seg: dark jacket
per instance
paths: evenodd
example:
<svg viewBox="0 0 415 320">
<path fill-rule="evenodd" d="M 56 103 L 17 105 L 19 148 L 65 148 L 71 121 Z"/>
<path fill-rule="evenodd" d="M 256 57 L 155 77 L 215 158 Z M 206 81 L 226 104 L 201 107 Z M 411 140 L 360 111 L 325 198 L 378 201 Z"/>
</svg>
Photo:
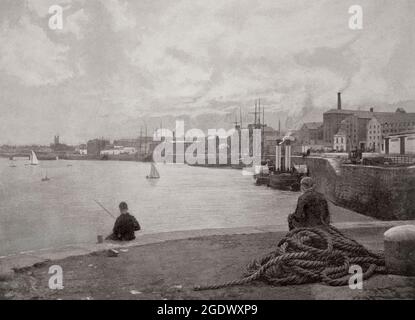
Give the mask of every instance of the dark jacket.
<svg viewBox="0 0 415 320">
<path fill-rule="evenodd" d="M 320 193 L 314 190 L 308 190 L 298 198 L 297 206 L 295 212 L 288 217 L 288 221 L 290 230 L 301 227 L 310 227 L 310 228 L 323 225 L 328 225 L 330 222 L 330 215 L 327 201 L 324 196 Z"/>
<path fill-rule="evenodd" d="M 121 214 L 116 220 L 113 230 L 113 234 L 111 237 L 112 240 L 116 240 L 127 241 L 135 239 L 135 235 L 134 233 L 135 231 L 139 231 L 141 228 L 138 222 L 135 218 L 135 217 L 131 215 L 128 213 L 124 214 Z"/>
</svg>

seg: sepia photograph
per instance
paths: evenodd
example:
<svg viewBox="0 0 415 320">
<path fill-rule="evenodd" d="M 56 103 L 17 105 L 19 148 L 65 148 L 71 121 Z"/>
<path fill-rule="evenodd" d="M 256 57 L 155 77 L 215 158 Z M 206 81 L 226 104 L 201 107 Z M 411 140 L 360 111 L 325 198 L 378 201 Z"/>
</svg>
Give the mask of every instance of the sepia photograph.
<svg viewBox="0 0 415 320">
<path fill-rule="evenodd" d="M 169 319 L 243 316 L 254 319 L 273 307 L 267 303 L 283 300 L 415 300 L 415 0 L 0 0 L 0 300 L 141 300 L 134 306 L 148 308 L 148 318 L 162 316 Z"/>
</svg>

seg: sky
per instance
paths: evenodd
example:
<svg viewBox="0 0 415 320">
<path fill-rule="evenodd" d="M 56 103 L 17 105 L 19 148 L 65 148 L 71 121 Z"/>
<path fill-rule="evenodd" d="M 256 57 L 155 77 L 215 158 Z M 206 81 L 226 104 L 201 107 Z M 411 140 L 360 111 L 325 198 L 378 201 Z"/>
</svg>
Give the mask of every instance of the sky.
<svg viewBox="0 0 415 320">
<path fill-rule="evenodd" d="M 92 138 L 103 136 L 111 139 L 139 136 L 146 126 L 149 133 L 158 126 L 173 128 L 176 120 L 184 119 L 186 128 L 231 128 L 241 108 L 244 122 L 252 121 L 255 99 L 260 98 L 265 110 L 267 124 L 276 127 L 279 119 L 284 130 L 293 128 L 306 121 L 322 121 L 322 113 L 336 106 L 337 91 L 342 91 L 344 108 L 355 108 L 394 111 L 398 105 L 415 112 L 415 22 L 415 2 L 410 0 L 217 0 L 1 0 L 0 6 L 0 144 L 49 144 L 57 133 L 63 142 L 71 144 L 83 143 Z M 63 30 L 50 30 L 49 25 L 49 7 L 57 4 L 63 7 Z M 363 8 L 363 29 L 354 31 L 349 28 L 349 7 L 356 4 Z"/>
</svg>

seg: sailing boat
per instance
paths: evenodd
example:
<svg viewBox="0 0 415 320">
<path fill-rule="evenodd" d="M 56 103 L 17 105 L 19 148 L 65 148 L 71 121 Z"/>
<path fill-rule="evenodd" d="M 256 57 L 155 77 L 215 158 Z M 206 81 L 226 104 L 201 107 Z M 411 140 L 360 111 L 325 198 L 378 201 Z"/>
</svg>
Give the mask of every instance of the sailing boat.
<svg viewBox="0 0 415 320">
<path fill-rule="evenodd" d="M 154 163 L 153 161 L 151 164 L 151 169 L 150 174 L 145 177 L 148 179 L 159 179 L 160 177 L 160 176 L 158 172 Z"/>
<path fill-rule="evenodd" d="M 32 149 L 30 157 L 30 165 L 38 165 L 39 163 L 39 162 L 36 155 L 34 151 Z"/>
</svg>

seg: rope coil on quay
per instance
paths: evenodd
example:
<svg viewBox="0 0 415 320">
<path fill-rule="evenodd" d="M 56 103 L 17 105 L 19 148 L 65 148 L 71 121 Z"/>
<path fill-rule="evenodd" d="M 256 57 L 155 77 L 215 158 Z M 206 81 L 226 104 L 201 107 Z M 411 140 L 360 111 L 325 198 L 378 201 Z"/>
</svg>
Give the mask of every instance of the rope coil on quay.
<svg viewBox="0 0 415 320">
<path fill-rule="evenodd" d="M 356 241 L 347 237 L 336 228 L 331 225 L 318 228 L 298 228 L 291 231 L 281 240 L 274 251 L 249 263 L 242 279 L 235 280 L 218 284 L 199 286 L 193 288 L 198 291 L 210 290 L 245 284 L 255 281 L 263 281 L 269 284 L 278 286 L 321 282 L 331 286 L 342 286 L 348 284 L 351 275 L 349 271 L 351 265 L 359 265 L 363 271 L 363 279 L 367 279 L 376 273 L 386 273 L 385 264 L 383 253 L 375 253 L 370 251 Z"/>
</svg>

